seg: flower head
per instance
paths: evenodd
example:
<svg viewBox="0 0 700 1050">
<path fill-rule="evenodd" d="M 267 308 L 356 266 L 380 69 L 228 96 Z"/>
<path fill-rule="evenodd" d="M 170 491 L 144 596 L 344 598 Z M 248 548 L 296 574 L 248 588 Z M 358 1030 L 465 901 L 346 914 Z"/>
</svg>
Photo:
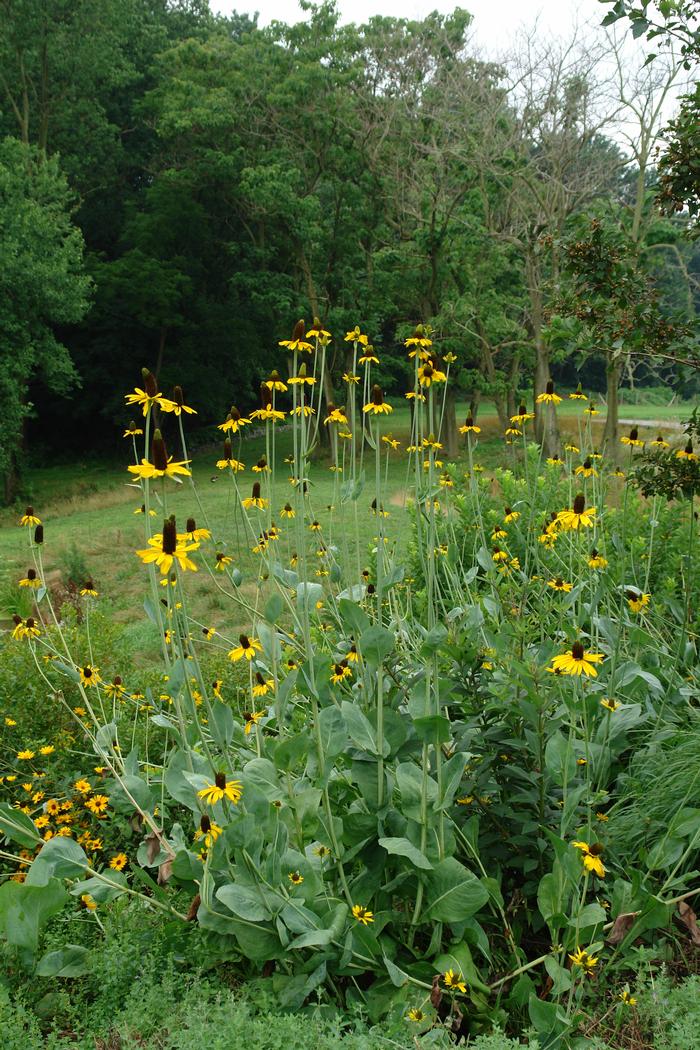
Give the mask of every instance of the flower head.
<svg viewBox="0 0 700 1050">
<path fill-rule="evenodd" d="M 202 798 L 207 805 L 214 805 L 225 798 L 233 804 L 237 804 L 240 800 L 242 796 L 242 786 L 240 781 L 235 780 L 227 781 L 226 774 L 222 772 L 216 773 L 214 783 L 208 785 L 198 792 L 198 797 Z"/>
<path fill-rule="evenodd" d="M 240 634 L 238 646 L 229 651 L 228 656 L 231 661 L 236 662 L 243 658 L 249 661 L 253 660 L 257 652 L 262 652 L 262 647 L 260 642 L 254 638 L 250 638 L 244 634 Z"/>
<path fill-rule="evenodd" d="M 392 406 L 384 402 L 382 388 L 375 384 L 372 388 L 371 395 L 371 401 L 364 405 L 363 410 L 364 413 L 381 414 L 388 414 L 393 411 Z"/>
<path fill-rule="evenodd" d="M 585 651 L 583 645 L 579 642 L 574 642 L 571 649 L 565 653 L 553 658 L 551 667 L 547 668 L 548 671 L 564 675 L 596 677 L 598 673 L 594 665 L 602 662 L 604 658 L 602 654 Z"/>
<path fill-rule="evenodd" d="M 555 405 L 559 404 L 563 399 L 555 393 L 553 381 L 549 380 L 546 385 L 545 391 L 539 394 L 536 398 L 536 403 L 540 404 L 545 403 L 549 403 Z"/>
<path fill-rule="evenodd" d="M 442 974 L 443 982 L 446 988 L 464 993 L 466 993 L 466 984 L 463 976 L 460 972 L 449 969 Z"/>
<path fill-rule="evenodd" d="M 364 906 L 356 903 L 352 908 L 352 916 L 360 923 L 365 926 L 374 922 L 374 916 L 372 912 Z"/>
<path fill-rule="evenodd" d="M 571 844 L 581 851 L 583 863 L 585 870 L 593 872 L 601 878 L 605 877 L 605 868 L 600 857 L 602 853 L 602 845 L 595 843 L 590 846 L 585 841 L 575 841 Z"/>
<path fill-rule="evenodd" d="M 127 468 L 129 472 L 143 479 L 166 477 L 174 478 L 178 475 L 190 476 L 192 472 L 186 467 L 190 460 L 178 461 L 173 461 L 173 457 L 168 457 L 166 447 L 160 429 L 155 429 L 151 449 L 151 461 L 143 458 L 140 465 L 131 465 Z"/>
</svg>

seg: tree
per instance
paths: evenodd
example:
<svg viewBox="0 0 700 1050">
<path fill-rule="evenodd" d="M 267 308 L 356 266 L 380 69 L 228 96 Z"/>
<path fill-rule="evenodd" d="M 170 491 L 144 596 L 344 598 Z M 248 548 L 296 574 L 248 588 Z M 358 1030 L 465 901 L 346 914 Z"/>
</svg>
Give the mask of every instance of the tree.
<svg viewBox="0 0 700 1050">
<path fill-rule="evenodd" d="M 23 423 L 33 408 L 28 399 L 30 384 L 40 382 L 53 394 L 64 394 L 79 381 L 67 349 L 57 340 L 52 327 L 78 322 L 87 311 L 90 283 L 83 269 L 83 239 L 71 220 L 72 196 L 55 160 L 43 160 L 34 148 L 8 137 L 0 143 L 0 466 L 7 501 L 13 497 L 17 480 Z"/>
</svg>

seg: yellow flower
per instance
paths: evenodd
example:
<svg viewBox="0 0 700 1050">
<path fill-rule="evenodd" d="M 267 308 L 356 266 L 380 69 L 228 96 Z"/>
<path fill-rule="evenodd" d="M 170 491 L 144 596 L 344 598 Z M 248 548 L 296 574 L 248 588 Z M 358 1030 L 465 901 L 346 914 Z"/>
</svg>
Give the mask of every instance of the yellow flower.
<svg viewBox="0 0 700 1050">
<path fill-rule="evenodd" d="M 179 417 L 182 413 L 191 414 L 197 414 L 196 410 L 192 408 L 184 403 L 184 395 L 181 386 L 177 385 L 173 389 L 173 397 L 165 404 L 161 406 L 163 411 L 173 413 Z"/>
<path fill-rule="evenodd" d="M 258 509 L 265 509 L 268 505 L 267 499 L 261 497 L 261 488 L 259 482 L 255 482 L 252 487 L 252 495 L 242 500 L 243 507 L 247 509 L 254 507 Z"/>
<path fill-rule="evenodd" d="M 345 659 L 339 663 L 334 663 L 331 678 L 331 682 L 337 684 L 348 678 L 352 678 L 352 671 Z"/>
<path fill-rule="evenodd" d="M 581 383 L 578 383 L 577 387 L 575 392 L 569 394 L 569 398 L 575 400 L 588 400 L 587 396 L 582 392 L 582 388 Z"/>
<path fill-rule="evenodd" d="M 692 442 L 689 440 L 684 450 L 676 450 L 675 457 L 678 459 L 685 459 L 694 462 L 698 462 L 698 456 L 693 450 Z"/>
<path fill-rule="evenodd" d="M 227 566 L 233 562 L 232 556 L 228 556 L 220 552 L 217 552 L 216 557 L 216 562 L 215 567 L 216 571 L 223 572 L 225 571 Z"/>
<path fill-rule="evenodd" d="M 217 428 L 225 432 L 237 433 L 244 425 L 250 424 L 250 419 L 243 417 L 235 406 L 232 406 L 228 415 L 224 423 L 218 425 Z"/>
<path fill-rule="evenodd" d="M 242 796 L 242 787 L 241 782 L 236 780 L 226 781 L 226 774 L 220 772 L 215 775 L 215 781 L 198 792 L 198 797 L 202 798 L 208 805 L 214 805 L 225 798 L 235 805 L 239 802 Z"/>
<path fill-rule="evenodd" d="M 572 589 L 573 584 L 563 581 L 561 577 L 557 577 L 547 582 L 547 586 L 557 591 L 569 593 Z"/>
<path fill-rule="evenodd" d="M 9 717 L 5 717 L 4 721 L 6 726 L 9 727 L 13 727 L 17 725 L 17 721 Z"/>
<path fill-rule="evenodd" d="M 573 965 L 581 967 L 586 974 L 591 974 L 598 962 L 598 957 L 593 957 L 584 949 L 578 949 L 575 953 L 568 956 Z"/>
<path fill-rule="evenodd" d="M 584 868 L 588 871 L 592 871 L 601 878 L 605 876 L 605 868 L 600 857 L 603 848 L 597 844 L 590 846 L 585 841 L 575 841 L 571 844 L 581 851 Z"/>
<path fill-rule="evenodd" d="M 260 642 L 254 638 L 250 638 L 244 634 L 239 634 L 239 645 L 228 652 L 228 657 L 233 663 L 243 658 L 249 661 L 253 660 L 257 652 L 262 652 L 262 647 Z"/>
<path fill-rule="evenodd" d="M 268 380 L 264 381 L 262 385 L 268 389 L 268 390 L 282 393 L 287 391 L 287 385 L 282 380 L 277 370 L 276 369 L 272 371 Z"/>
<path fill-rule="evenodd" d="M 304 882 L 304 877 L 297 871 L 288 873 L 288 877 L 289 881 L 295 886 L 299 885 Z"/>
<path fill-rule="evenodd" d="M 595 403 L 591 402 L 589 406 L 588 405 L 584 411 L 584 413 L 590 416 L 595 416 L 599 414 L 598 410 L 595 407 Z"/>
<path fill-rule="evenodd" d="M 138 427 L 134 421 L 131 421 L 128 426 L 123 433 L 123 437 L 133 437 L 141 435 L 144 433 L 143 429 Z"/>
<path fill-rule="evenodd" d="M 314 316 L 312 328 L 306 333 L 306 339 L 315 338 L 324 343 L 331 339 L 331 333 L 323 328 L 320 319 Z"/>
<path fill-rule="evenodd" d="M 296 513 L 292 506 L 287 502 L 280 513 L 283 518 L 293 519 L 296 515 Z"/>
<path fill-rule="evenodd" d="M 383 398 L 383 393 L 380 387 L 375 384 L 372 388 L 371 396 L 372 400 L 363 406 L 363 413 L 382 414 L 389 414 L 393 411 L 392 406 L 385 402 Z"/>
<path fill-rule="evenodd" d="M 476 425 L 471 414 L 467 416 L 464 425 L 459 428 L 459 433 L 466 434 L 472 433 L 477 434 L 481 433 L 481 428 Z"/>
<path fill-rule="evenodd" d="M 19 587 L 38 588 L 43 585 L 41 580 L 37 575 L 34 569 L 31 568 L 27 570 L 27 575 L 23 578 L 19 580 Z"/>
<path fill-rule="evenodd" d="M 98 668 L 88 664 L 77 668 L 80 676 L 80 680 L 83 686 L 88 687 L 98 685 L 101 681 L 99 673 L 99 668 Z"/>
<path fill-rule="evenodd" d="M 618 701 L 610 698 L 603 698 L 600 702 L 601 706 L 613 713 L 618 710 L 621 705 Z"/>
<path fill-rule="evenodd" d="M 374 914 L 364 906 L 356 903 L 352 908 L 352 916 L 360 923 L 365 926 L 374 922 Z"/>
<path fill-rule="evenodd" d="M 665 448 L 669 448 L 670 446 L 668 442 L 664 440 L 663 435 L 659 434 L 656 439 L 650 442 L 650 447 Z"/>
<path fill-rule="evenodd" d="M 256 672 L 255 681 L 252 690 L 253 697 L 264 696 L 274 689 L 274 681 L 272 678 L 264 679 L 260 672 Z"/>
<path fill-rule="evenodd" d="M 349 341 L 356 342 L 364 346 L 368 346 L 368 337 L 361 332 L 359 326 L 355 326 L 353 330 L 346 333 L 344 340 Z"/>
<path fill-rule="evenodd" d="M 642 612 L 649 604 L 650 600 L 650 594 L 630 590 L 626 591 L 626 596 L 630 610 L 633 612 L 638 613 Z"/>
<path fill-rule="evenodd" d="M 497 547 L 493 547 L 492 560 L 496 563 L 508 561 L 509 557 L 508 553 L 504 551 Z"/>
<path fill-rule="evenodd" d="M 582 527 L 593 527 L 596 511 L 596 507 L 585 508 L 585 499 L 583 494 L 578 494 L 574 500 L 572 509 L 559 512 L 556 519 L 559 526 L 563 531 L 577 530 Z"/>
<path fill-rule="evenodd" d="M 372 345 L 367 345 L 366 349 L 362 356 L 359 359 L 359 363 L 366 365 L 373 363 L 379 365 L 379 360 Z"/>
<path fill-rule="evenodd" d="M 148 540 L 149 548 L 135 552 L 145 564 L 154 564 L 158 566 L 162 575 L 166 575 L 176 561 L 181 570 L 197 571 L 197 566 L 189 557 L 189 553 L 199 548 L 199 543 L 185 543 L 178 539 L 175 517 L 172 515 L 164 521 L 162 534 L 156 534 Z"/>
<path fill-rule="evenodd" d="M 112 856 L 109 862 L 109 867 L 114 870 L 118 871 L 122 871 L 128 862 L 127 854 L 120 852 L 113 856 Z"/>
<path fill-rule="evenodd" d="M 294 327 L 291 340 L 280 341 L 278 345 L 286 348 L 292 351 L 309 352 L 313 352 L 313 346 L 304 339 L 305 331 L 305 322 L 301 318 Z"/>
<path fill-rule="evenodd" d="M 55 752 L 55 747 L 52 745 L 46 745 L 39 748 L 39 753 L 43 756 L 47 756 Z"/>
<path fill-rule="evenodd" d="M 451 990 L 456 990 L 466 994 L 466 984 L 461 972 L 456 972 L 451 969 L 449 969 L 442 974 L 442 979 L 445 987 Z"/>
<path fill-rule="evenodd" d="M 213 821 L 205 814 L 200 818 L 200 826 L 195 832 L 195 840 L 203 839 L 205 848 L 208 850 L 216 841 L 222 832 L 222 828 Z"/>
<path fill-rule="evenodd" d="M 75 790 L 82 794 L 88 794 L 92 789 L 90 783 L 86 780 L 81 778 L 74 783 Z"/>
<path fill-rule="evenodd" d="M 269 421 L 276 422 L 285 420 L 285 412 L 273 408 L 269 402 L 264 408 L 260 408 L 251 413 L 251 419 L 259 419 L 265 421 Z"/>
<path fill-rule="evenodd" d="M 545 391 L 541 393 L 536 397 L 536 401 L 538 404 L 549 403 L 556 405 L 563 401 L 561 397 L 554 393 L 554 386 L 551 380 L 546 383 Z"/>
<path fill-rule="evenodd" d="M 430 360 L 418 368 L 418 380 L 421 387 L 428 388 L 434 383 L 446 382 L 446 374 L 442 371 L 434 367 Z"/>
<path fill-rule="evenodd" d="M 419 1008 L 414 1007 L 409 1009 L 407 1016 L 409 1020 L 416 1023 L 420 1023 L 424 1020 L 426 1015 L 425 1016 L 424 1012 Z"/>
<path fill-rule="evenodd" d="M 243 715 L 245 721 L 244 728 L 245 735 L 249 735 L 252 730 L 265 715 L 267 711 L 263 710 L 262 711 L 250 712 L 244 712 Z"/>
<path fill-rule="evenodd" d="M 153 406 L 157 405 L 165 411 L 174 411 L 176 405 L 158 392 L 155 378 L 149 370 L 143 368 L 142 373 L 145 389 L 135 387 L 134 392 L 125 395 L 125 399 L 128 405 L 141 405 L 144 418 Z"/>
<path fill-rule="evenodd" d="M 588 566 L 592 569 L 603 569 L 608 566 L 608 562 L 606 558 L 599 554 L 596 548 L 592 548 L 590 556 L 588 560 Z"/>
<path fill-rule="evenodd" d="M 630 430 L 629 436 L 624 436 L 620 438 L 620 442 L 625 445 L 632 447 L 644 447 L 644 442 L 638 439 L 638 429 L 635 427 Z"/>
<path fill-rule="evenodd" d="M 329 414 L 324 420 L 324 424 L 335 423 L 346 425 L 348 421 L 346 416 L 343 411 L 332 404 L 328 405 Z"/>
<path fill-rule="evenodd" d="M 520 427 L 530 420 L 534 419 L 534 413 L 528 413 L 525 405 L 520 403 L 518 413 L 510 418 L 511 423 Z"/>
<path fill-rule="evenodd" d="M 31 760 L 35 757 L 35 753 L 31 750 L 28 749 L 17 752 L 17 759 L 23 761 L 27 761 Z"/>
<path fill-rule="evenodd" d="M 583 476 L 586 478 L 593 477 L 597 477 L 598 473 L 594 466 L 593 466 L 590 458 L 586 458 L 583 464 L 576 467 L 575 474 L 579 476 Z"/>
<path fill-rule="evenodd" d="M 86 909 L 91 911 L 97 909 L 97 904 L 94 899 L 90 894 L 86 893 L 82 894 L 80 899 L 83 905 Z"/>
<path fill-rule="evenodd" d="M 520 512 L 514 511 L 508 506 L 505 507 L 504 523 L 509 524 L 517 520 L 520 516 Z"/>
<path fill-rule="evenodd" d="M 596 677 L 598 673 L 594 665 L 601 662 L 604 658 L 602 654 L 584 651 L 583 645 L 579 642 L 574 642 L 571 649 L 564 654 L 554 657 L 552 661 L 552 667 L 546 669 L 551 672 L 571 676 L 584 676 Z"/>
<path fill-rule="evenodd" d="M 151 451 L 152 462 L 143 458 L 140 465 L 132 465 L 127 468 L 129 472 L 143 479 L 148 479 L 167 476 L 173 478 L 178 475 L 190 476 L 191 472 L 187 468 L 188 460 L 174 462 L 172 456 L 168 457 L 166 447 L 160 429 L 155 429 L 153 436 Z"/>
<path fill-rule="evenodd" d="M 34 527 L 42 524 L 41 519 L 34 514 L 34 508 L 31 506 L 27 506 L 24 513 L 19 520 L 19 525 L 22 526 Z"/>
<path fill-rule="evenodd" d="M 618 997 L 623 1004 L 627 1006 L 632 1006 L 636 1005 L 637 1001 L 635 997 L 631 995 L 627 988 L 621 992 Z"/>
</svg>

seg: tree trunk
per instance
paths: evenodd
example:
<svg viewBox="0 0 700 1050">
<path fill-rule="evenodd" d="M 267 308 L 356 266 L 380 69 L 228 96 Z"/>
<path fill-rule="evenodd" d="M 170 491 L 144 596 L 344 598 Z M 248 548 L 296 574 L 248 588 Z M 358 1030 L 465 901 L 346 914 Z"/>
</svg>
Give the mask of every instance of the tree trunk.
<svg viewBox="0 0 700 1050">
<path fill-rule="evenodd" d="M 534 378 L 535 412 L 535 433 L 537 441 L 541 444 L 545 455 L 552 456 L 559 452 L 560 438 L 556 412 L 552 403 L 538 404 L 536 399 L 539 394 L 544 392 L 551 377 L 549 366 L 549 351 L 543 340 L 542 331 L 544 316 L 544 308 L 541 289 L 541 280 L 535 259 L 530 255 L 527 260 L 526 267 L 530 299 L 530 324 L 532 337 L 535 345 L 536 357 Z"/>
</svg>

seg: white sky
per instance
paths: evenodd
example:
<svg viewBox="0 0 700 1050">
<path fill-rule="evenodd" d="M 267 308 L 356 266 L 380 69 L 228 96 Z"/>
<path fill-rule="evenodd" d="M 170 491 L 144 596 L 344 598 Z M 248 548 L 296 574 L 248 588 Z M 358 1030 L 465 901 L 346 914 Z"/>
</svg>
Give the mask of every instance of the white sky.
<svg viewBox="0 0 700 1050">
<path fill-rule="evenodd" d="M 507 49 L 518 29 L 523 26 L 531 28 L 537 20 L 543 34 L 550 36 L 566 36 L 575 24 L 582 26 L 589 22 L 599 23 L 610 8 L 596 0 L 461 0 L 460 4 L 443 0 L 338 0 L 343 21 L 360 23 L 377 14 L 396 17 L 420 18 L 435 10 L 448 14 L 457 6 L 462 6 L 474 16 L 473 29 L 476 41 L 491 55 Z M 211 0 L 211 8 L 220 13 L 229 13 L 233 10 L 251 14 L 259 10 L 259 23 L 264 25 L 275 19 L 290 23 L 299 21 L 304 15 L 295 0 L 217 0 Z"/>
</svg>

